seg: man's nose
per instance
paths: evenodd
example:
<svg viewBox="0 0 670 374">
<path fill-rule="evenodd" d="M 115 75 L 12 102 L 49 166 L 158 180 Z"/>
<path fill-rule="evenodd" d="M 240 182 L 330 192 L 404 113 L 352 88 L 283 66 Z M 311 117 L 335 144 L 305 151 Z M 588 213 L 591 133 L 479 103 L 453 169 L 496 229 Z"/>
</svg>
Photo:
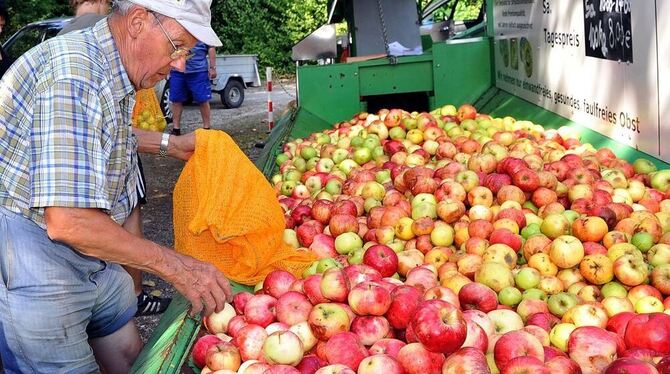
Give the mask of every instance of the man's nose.
<svg viewBox="0 0 670 374">
<path fill-rule="evenodd" d="M 186 59 L 182 57 L 182 58 L 177 59 L 172 61 L 170 65 L 173 69 L 179 71 L 179 72 L 183 72 L 185 71 Z"/>
</svg>

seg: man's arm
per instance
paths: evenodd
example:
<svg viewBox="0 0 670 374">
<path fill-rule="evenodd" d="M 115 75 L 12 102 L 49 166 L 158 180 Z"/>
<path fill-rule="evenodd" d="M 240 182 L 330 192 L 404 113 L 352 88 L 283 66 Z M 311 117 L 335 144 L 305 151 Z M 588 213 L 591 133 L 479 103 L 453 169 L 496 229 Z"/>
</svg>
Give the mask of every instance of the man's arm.
<svg viewBox="0 0 670 374">
<path fill-rule="evenodd" d="M 225 302 L 232 300 L 232 292 L 229 283 L 222 273 L 212 264 L 201 262 L 191 257 L 179 254 L 175 251 L 131 234 L 98 209 L 49 207 L 44 210 L 47 227 L 47 233 L 50 239 L 64 243 L 74 248 L 83 254 L 104 260 L 130 266 L 137 269 L 155 274 L 173 284 L 175 288 L 191 302 L 193 316 L 204 309 L 205 315 L 222 310 Z"/>
<path fill-rule="evenodd" d="M 214 79 L 217 77 L 216 64 L 216 54 L 215 47 L 210 47 L 209 46 L 208 51 L 209 68 L 208 70 L 210 79 Z"/>
<path fill-rule="evenodd" d="M 168 151 L 168 156 L 169 156 L 186 161 L 190 158 L 194 151 L 195 147 L 195 131 L 187 134 L 178 136 L 172 135 L 169 136 Z M 133 132 L 137 138 L 138 142 L 138 152 L 143 153 L 158 154 L 163 134 L 159 132 L 149 131 L 143 130 L 133 127 Z"/>
</svg>

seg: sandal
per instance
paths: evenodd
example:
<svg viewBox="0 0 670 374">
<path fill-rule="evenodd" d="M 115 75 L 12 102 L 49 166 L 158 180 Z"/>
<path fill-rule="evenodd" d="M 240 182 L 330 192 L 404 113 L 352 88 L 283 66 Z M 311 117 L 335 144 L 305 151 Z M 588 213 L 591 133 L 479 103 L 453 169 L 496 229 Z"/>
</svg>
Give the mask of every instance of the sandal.
<svg viewBox="0 0 670 374">
<path fill-rule="evenodd" d="M 163 298 L 154 296 L 148 293 L 144 289 L 137 297 L 137 311 L 135 316 L 144 316 L 163 313 L 167 309 L 169 305 L 172 300 L 171 298 Z"/>
</svg>

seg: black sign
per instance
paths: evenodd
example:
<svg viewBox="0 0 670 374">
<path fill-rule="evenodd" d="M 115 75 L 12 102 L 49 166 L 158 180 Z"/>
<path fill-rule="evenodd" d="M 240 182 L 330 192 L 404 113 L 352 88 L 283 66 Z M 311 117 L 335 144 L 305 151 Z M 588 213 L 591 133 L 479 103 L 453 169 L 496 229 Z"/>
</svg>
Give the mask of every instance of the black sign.
<svg viewBox="0 0 670 374">
<path fill-rule="evenodd" d="M 603 59 L 633 63 L 632 29 L 631 24 L 631 4 L 633 0 L 584 0 L 584 24 L 586 41 L 585 46 L 587 56 Z"/>
</svg>

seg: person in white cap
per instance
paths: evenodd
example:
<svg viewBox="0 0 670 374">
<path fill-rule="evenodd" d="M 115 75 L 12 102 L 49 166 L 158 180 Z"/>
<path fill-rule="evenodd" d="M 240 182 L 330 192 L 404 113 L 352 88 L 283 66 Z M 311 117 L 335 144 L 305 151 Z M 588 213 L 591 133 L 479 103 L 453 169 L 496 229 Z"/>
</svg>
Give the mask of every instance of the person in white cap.
<svg viewBox="0 0 670 374">
<path fill-rule="evenodd" d="M 191 314 L 219 312 L 232 297 L 230 284 L 223 274 L 213 266 L 136 236 L 124 229 L 123 224 L 137 204 L 137 150 L 186 160 L 193 154 L 195 135 L 174 136 L 131 129 L 130 124 L 135 91 L 151 87 L 164 78 L 172 68 L 183 69 L 189 51 L 198 40 L 216 46 L 222 44 L 210 26 L 210 0 L 120 0 L 114 2 L 112 14 L 85 31 L 58 36 L 38 45 L 19 58 L 0 82 L 0 354 L 6 373 L 127 373 L 143 345 L 133 319 L 137 306 L 131 278 L 120 266 L 125 265 L 155 274 L 169 282 L 191 302 Z"/>
</svg>

